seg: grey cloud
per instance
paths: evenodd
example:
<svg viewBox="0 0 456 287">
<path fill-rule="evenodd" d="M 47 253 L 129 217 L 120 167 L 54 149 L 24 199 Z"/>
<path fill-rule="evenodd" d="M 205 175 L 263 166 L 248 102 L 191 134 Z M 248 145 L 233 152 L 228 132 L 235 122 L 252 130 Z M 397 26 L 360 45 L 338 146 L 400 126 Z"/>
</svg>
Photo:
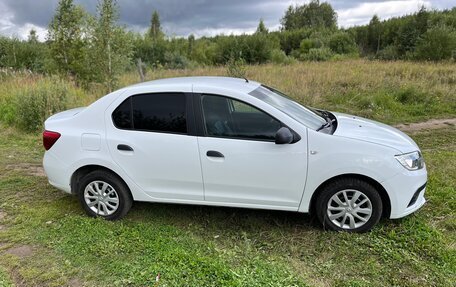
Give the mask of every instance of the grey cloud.
<svg viewBox="0 0 456 287">
<path fill-rule="evenodd" d="M 255 29 L 260 18 L 264 19 L 267 26 L 276 28 L 288 5 L 298 3 L 309 2 L 305 0 L 177 0 L 118 0 L 120 8 L 120 22 L 136 30 L 143 30 L 148 27 L 153 10 L 159 11 L 164 29 L 167 33 L 175 35 L 187 35 L 191 33 L 199 34 L 203 31 L 212 29 L 246 31 Z M 13 26 L 22 27 L 27 23 L 46 28 L 57 6 L 58 0 L 0 0 L 0 4 L 5 7 L 12 17 L 9 18 Z M 392 6 L 396 0 L 331 0 L 329 1 L 337 11 L 356 7 L 362 3 L 377 2 L 391 2 Z M 75 3 L 82 5 L 92 14 L 96 11 L 97 0 L 75 0 Z M 447 8 L 454 5 L 454 0 L 427 0 L 437 8 Z"/>
<path fill-rule="evenodd" d="M 33 0 L 1 0 L 8 10 L 13 16 L 12 20 L 14 24 L 18 25 L 22 25 L 28 23 L 34 24 L 41 27 L 47 26 L 50 19 L 57 5 L 58 0 L 35 1 Z"/>
<path fill-rule="evenodd" d="M 169 28 L 176 34 L 187 34 L 208 28 L 247 29 L 256 26 L 260 18 L 264 18 L 266 24 L 272 25 L 277 24 L 284 11 L 289 4 L 287 1 L 275 0 L 256 0 L 252 1 L 238 0 L 227 1 L 221 0 L 214 1 L 206 0 L 185 1 L 173 0 L 157 0 L 153 1 L 147 0 L 119 0 L 120 12 L 120 22 L 128 26 L 143 28 L 148 27 L 153 10 L 159 11 L 164 29 Z M 58 0 L 37 1 L 33 0 L 1 0 L 13 16 L 11 21 L 18 26 L 28 23 L 43 27 L 47 26 L 57 6 Z M 80 4 L 93 14 L 96 10 L 97 0 L 75 0 L 75 3 Z"/>
</svg>

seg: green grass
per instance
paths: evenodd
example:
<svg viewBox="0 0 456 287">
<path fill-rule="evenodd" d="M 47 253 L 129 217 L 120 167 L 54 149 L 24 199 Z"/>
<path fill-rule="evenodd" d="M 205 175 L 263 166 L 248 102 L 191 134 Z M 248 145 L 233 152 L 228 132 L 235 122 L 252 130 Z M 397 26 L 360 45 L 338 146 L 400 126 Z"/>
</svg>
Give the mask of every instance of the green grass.
<svg viewBox="0 0 456 287">
<path fill-rule="evenodd" d="M 8 287 L 13 286 L 12 283 L 9 278 L 5 269 L 4 271 L 4 268 L 0 268 L 0 287 Z"/>
<path fill-rule="evenodd" d="M 417 213 L 400 220 L 383 220 L 372 232 L 365 234 L 352 234 L 325 232 L 307 215 L 284 212 L 165 204 L 137 203 L 123 221 L 111 222 L 85 217 L 76 199 L 49 186 L 45 178 L 30 175 L 25 166 L 41 162 L 42 150 L 39 135 L 18 133 L 15 129 L 1 128 L 0 137 L 0 207 L 7 215 L 1 223 L 7 229 L 0 232 L 1 250 L 24 245 L 32 246 L 34 252 L 27 257 L 20 257 L 0 252 L 0 283 L 6 286 L 15 280 L 23 280 L 27 286 L 39 285 L 50 286 L 85 284 L 91 286 L 393 286 L 452 286 L 456 279 L 456 220 L 455 216 L 456 204 L 456 129 L 449 129 L 415 132 L 412 136 L 422 148 L 430 172 L 427 193 L 428 203 Z M 155 282 L 156 274 L 160 274 L 160 282 Z"/>
</svg>

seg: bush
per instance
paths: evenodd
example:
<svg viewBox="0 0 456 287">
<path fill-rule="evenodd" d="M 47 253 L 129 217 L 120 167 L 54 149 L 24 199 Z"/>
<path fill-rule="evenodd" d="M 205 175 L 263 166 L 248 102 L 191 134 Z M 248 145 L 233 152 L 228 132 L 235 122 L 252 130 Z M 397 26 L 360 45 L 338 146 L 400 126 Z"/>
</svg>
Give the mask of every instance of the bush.
<svg viewBox="0 0 456 287">
<path fill-rule="evenodd" d="M 398 51 L 396 47 L 392 45 L 390 45 L 381 50 L 379 52 L 376 56 L 377 59 L 382 60 L 388 61 L 389 60 L 395 60 L 399 59 L 399 55 Z"/>
<path fill-rule="evenodd" d="M 415 58 L 419 60 L 430 60 L 434 61 L 450 59 L 455 57 L 456 49 L 456 32 L 450 28 L 446 26 L 437 26 L 428 30 L 418 42 L 415 54 Z"/>
<path fill-rule="evenodd" d="M 396 100 L 402 104 L 431 104 L 432 100 L 429 96 L 429 94 L 420 91 L 415 88 L 411 87 L 408 87 L 400 89 L 394 95 Z"/>
<path fill-rule="evenodd" d="M 190 62 L 187 58 L 187 57 L 175 51 L 173 52 L 167 52 L 169 51 L 165 52 L 165 66 L 171 69 L 183 69 L 187 68 L 190 64 Z"/>
<path fill-rule="evenodd" d="M 55 78 L 50 78 L 38 82 L 34 85 L 28 86 L 18 90 L 13 96 L 13 105 L 10 112 L 14 114 L 14 123 L 20 128 L 26 131 L 37 131 L 42 129 L 44 121 L 51 115 L 75 106 L 78 98 L 78 91 L 71 85 Z"/>
<path fill-rule="evenodd" d="M 214 62 L 217 64 L 225 64 L 232 58 L 238 60 L 241 58 L 248 64 L 258 64 L 265 63 L 270 60 L 272 50 L 280 48 L 279 39 L 273 35 L 265 34 L 253 34 L 255 35 L 225 36 L 217 36 L 213 39 L 216 43 L 215 57 Z"/>
<path fill-rule="evenodd" d="M 214 65 L 216 61 L 217 45 L 217 44 L 205 39 L 199 39 L 199 40 L 195 42 L 194 47 L 191 52 L 189 56 L 190 59 L 200 65 Z"/>
<path fill-rule="evenodd" d="M 333 55 L 332 51 L 328 48 L 324 47 L 325 48 L 313 48 L 308 51 L 308 53 L 300 55 L 303 60 L 312 61 L 326 61 L 330 59 Z"/>
<path fill-rule="evenodd" d="M 277 32 L 273 32 L 269 34 L 275 34 L 278 36 L 280 43 L 280 49 L 283 50 L 288 56 L 294 50 L 299 49 L 301 41 L 304 39 L 309 38 L 312 32 L 312 28 L 301 28 L 303 29 L 292 30 L 288 30 Z"/>
<path fill-rule="evenodd" d="M 284 51 L 278 49 L 274 49 L 271 53 L 271 62 L 275 64 L 289 64 L 293 63 L 293 58 L 287 56 Z"/>
<path fill-rule="evenodd" d="M 14 102 L 13 100 L 14 98 L 10 96 L 2 96 L 0 99 L 0 121 L 8 125 L 10 125 L 14 124 L 16 112 Z"/>
<path fill-rule="evenodd" d="M 301 41 L 300 48 L 300 52 L 303 54 L 305 54 L 309 52 L 311 48 L 312 49 L 320 48 L 323 46 L 323 42 L 320 39 L 316 38 L 310 38 L 308 39 L 304 39 Z"/>
<path fill-rule="evenodd" d="M 354 54 L 358 52 L 358 49 L 356 44 L 352 36 L 345 32 L 340 32 L 333 34 L 329 39 L 329 47 L 334 53 L 339 54 Z"/>
<path fill-rule="evenodd" d="M 292 58 L 296 59 L 300 59 L 301 58 L 301 54 L 300 50 L 296 49 L 298 50 L 292 50 L 289 56 Z"/>
<path fill-rule="evenodd" d="M 272 51 L 280 47 L 278 39 L 267 34 L 256 34 L 252 35 L 241 36 L 242 41 L 240 46 L 242 58 L 249 64 L 260 64 L 265 63 L 270 60 Z"/>
</svg>

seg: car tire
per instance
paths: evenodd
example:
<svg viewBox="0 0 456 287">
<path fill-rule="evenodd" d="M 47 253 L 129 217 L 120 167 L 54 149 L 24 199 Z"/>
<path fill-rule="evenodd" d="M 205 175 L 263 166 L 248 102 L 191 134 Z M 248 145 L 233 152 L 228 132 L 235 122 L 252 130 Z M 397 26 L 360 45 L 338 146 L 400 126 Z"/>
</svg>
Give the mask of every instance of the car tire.
<svg viewBox="0 0 456 287">
<path fill-rule="evenodd" d="M 116 220 L 125 216 L 131 208 L 133 202 L 131 194 L 125 183 L 117 176 L 107 171 L 101 170 L 96 170 L 89 173 L 82 178 L 79 183 L 78 197 L 81 205 L 87 214 L 92 217 L 101 217 L 107 220 Z"/>
<path fill-rule="evenodd" d="M 317 217 L 324 228 L 337 231 L 358 232 L 366 232 L 379 222 L 382 214 L 383 205 L 380 195 L 374 186 L 367 182 L 356 178 L 342 178 L 331 182 L 323 187 L 316 201 L 316 211 Z"/>
</svg>

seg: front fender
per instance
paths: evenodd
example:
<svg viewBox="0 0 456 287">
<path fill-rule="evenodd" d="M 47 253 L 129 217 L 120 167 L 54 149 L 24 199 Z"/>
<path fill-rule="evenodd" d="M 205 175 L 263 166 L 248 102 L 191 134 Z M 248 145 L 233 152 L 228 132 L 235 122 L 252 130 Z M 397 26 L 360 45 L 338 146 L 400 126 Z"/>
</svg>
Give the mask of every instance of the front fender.
<svg viewBox="0 0 456 287">
<path fill-rule="evenodd" d="M 342 175 L 354 174 L 368 177 L 380 183 L 392 177 L 401 172 L 401 167 L 394 158 L 397 150 L 381 145 L 320 133 L 313 131 L 309 131 L 308 148 L 308 168 L 306 184 L 303 192 L 303 196 L 298 211 L 307 213 L 310 209 L 310 202 L 313 195 L 320 185 L 334 177 Z"/>
</svg>

